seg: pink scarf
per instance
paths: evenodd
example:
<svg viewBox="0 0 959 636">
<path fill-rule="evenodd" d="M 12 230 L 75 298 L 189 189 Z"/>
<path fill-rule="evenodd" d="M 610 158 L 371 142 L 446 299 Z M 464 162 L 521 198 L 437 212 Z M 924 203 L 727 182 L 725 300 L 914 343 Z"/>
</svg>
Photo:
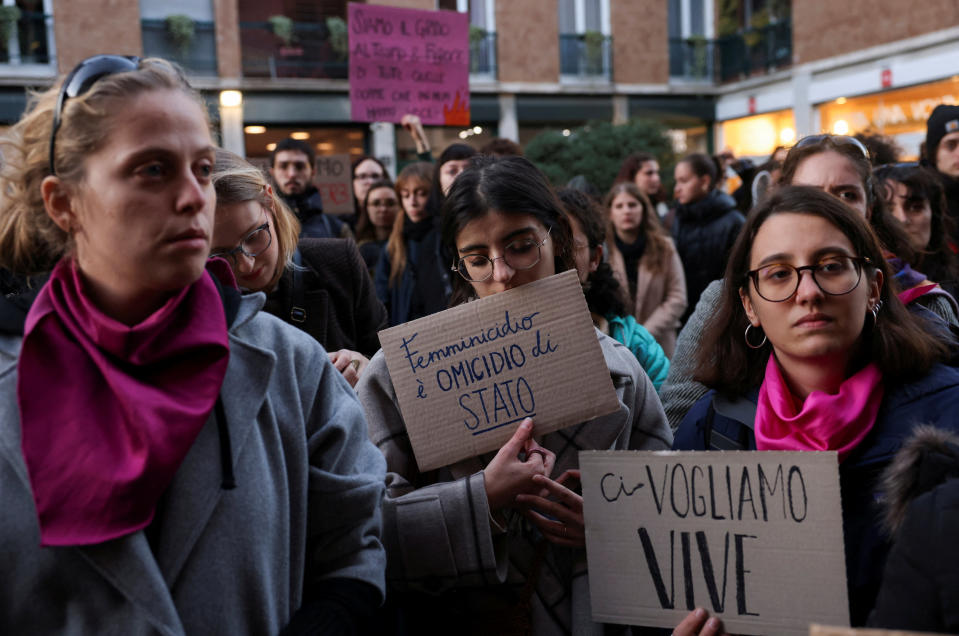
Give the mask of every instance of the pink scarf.
<svg viewBox="0 0 959 636">
<path fill-rule="evenodd" d="M 857 446 L 873 427 L 884 393 L 881 371 L 872 362 L 843 382 L 838 393 L 831 395 L 818 391 L 811 392 L 800 405 L 787 386 L 774 355 L 770 355 L 764 381 L 760 390 L 755 423 L 756 448 L 760 450 L 816 451 L 837 450 L 840 463 Z"/>
<path fill-rule="evenodd" d="M 151 523 L 159 500 L 212 410 L 225 376 L 229 354 L 225 310 L 210 273 L 206 272 L 141 323 L 130 328 L 103 314 L 89 301 L 72 258 L 58 263 L 27 315 L 18 367 L 17 395 L 21 419 L 22 447 L 38 515 L 42 545 L 77 545 L 98 543 L 137 531 Z"/>
</svg>

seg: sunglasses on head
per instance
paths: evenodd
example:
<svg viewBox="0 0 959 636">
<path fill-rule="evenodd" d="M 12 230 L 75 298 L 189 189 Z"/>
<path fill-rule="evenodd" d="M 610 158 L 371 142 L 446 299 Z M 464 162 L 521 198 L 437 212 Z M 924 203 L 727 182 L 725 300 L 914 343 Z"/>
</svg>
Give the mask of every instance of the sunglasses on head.
<svg viewBox="0 0 959 636">
<path fill-rule="evenodd" d="M 54 111 L 53 122 L 49 147 L 49 167 L 51 175 L 56 175 L 55 164 L 55 141 L 57 132 L 62 122 L 62 114 L 65 102 L 69 99 L 84 95 L 99 79 L 110 75 L 137 70 L 141 59 L 135 56 L 103 55 L 96 55 L 81 61 L 66 77 L 61 86 Z"/>
<path fill-rule="evenodd" d="M 870 160 L 870 153 L 863 143 L 854 137 L 824 133 L 825 134 L 812 135 L 804 137 L 795 144 L 794 148 L 800 148 L 817 144 L 828 139 L 839 145 L 851 145 L 856 147 L 867 161 Z"/>
</svg>

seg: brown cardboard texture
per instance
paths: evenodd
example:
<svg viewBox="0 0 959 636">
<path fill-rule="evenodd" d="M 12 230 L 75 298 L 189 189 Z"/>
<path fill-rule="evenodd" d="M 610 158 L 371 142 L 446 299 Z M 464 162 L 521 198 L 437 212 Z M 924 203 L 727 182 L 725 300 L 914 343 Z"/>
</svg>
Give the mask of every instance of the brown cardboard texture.
<svg viewBox="0 0 959 636">
<path fill-rule="evenodd" d="M 592 611 L 594 621 L 674 628 L 693 608 L 702 607 L 721 617 L 728 633 L 807 635 L 811 622 L 849 626 L 837 453 L 756 451 L 720 452 L 580 451 L 579 456 L 582 479 Z"/>
<path fill-rule="evenodd" d="M 615 411 L 619 403 L 575 271 L 569 271 L 379 332 L 379 337 L 419 469 L 423 472 L 502 447 L 525 417 L 534 418 L 534 434 L 538 436 Z"/>
<path fill-rule="evenodd" d="M 321 196 L 324 212 L 330 214 L 349 214 L 353 213 L 352 169 L 350 155 L 346 154 L 320 156 L 316 157 L 316 173 L 313 181 Z"/>
</svg>

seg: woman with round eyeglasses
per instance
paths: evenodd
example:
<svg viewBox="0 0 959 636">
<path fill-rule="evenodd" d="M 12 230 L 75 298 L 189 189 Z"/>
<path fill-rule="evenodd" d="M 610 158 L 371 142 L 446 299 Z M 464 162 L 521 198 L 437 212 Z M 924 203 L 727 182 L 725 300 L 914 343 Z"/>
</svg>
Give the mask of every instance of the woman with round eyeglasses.
<svg viewBox="0 0 959 636">
<path fill-rule="evenodd" d="M 367 438 L 360 404 L 316 342 L 261 311 L 262 297 L 240 296 L 229 268 L 220 259 L 208 260 L 214 227 L 214 145 L 205 103 L 178 68 L 163 60 L 102 55 L 88 58 L 48 90 L 34 97 L 22 119 L 2 136 L 0 267 L 34 279 L 28 291 L 0 301 L 0 495 L 4 505 L 0 536 L 5 585 L 0 601 L 3 632 L 41 634 L 277 634 L 325 624 L 333 634 L 357 632 L 384 597 L 385 554 L 379 539 L 384 460 Z M 243 237 L 246 251 L 263 247 L 263 213 Z"/>
<path fill-rule="evenodd" d="M 298 239 L 299 225 L 295 216 L 277 195 L 262 172 L 242 158 L 223 149 L 218 149 L 212 179 L 217 198 L 211 257 L 223 257 L 229 262 L 241 288 L 249 292 L 263 292 L 268 294 L 264 310 L 308 333 L 328 351 L 335 367 L 354 386 L 365 368 L 369 358 L 379 347 L 377 332 L 386 326 L 386 311 L 378 300 L 364 262 L 355 244 L 343 239 Z"/>
<path fill-rule="evenodd" d="M 949 324 L 959 325 L 956 300 L 942 288 L 908 266 L 915 260 L 915 253 L 903 228 L 888 212 L 884 198 L 878 194 L 868 152 L 861 142 L 853 137 L 825 134 L 805 137 L 789 151 L 783 166 L 781 185 L 804 185 L 818 188 L 843 202 L 867 219 L 883 247 L 883 255 L 892 269 L 893 274 L 887 285 L 895 289 L 910 310 L 929 321 L 929 329 L 952 341 Z M 669 420 L 675 429 L 691 406 L 707 391 L 704 386 L 692 380 L 694 355 L 699 348 L 705 321 L 715 313 L 722 290 L 722 279 L 709 284 L 679 335 L 669 374 L 660 394 Z"/>
<path fill-rule="evenodd" d="M 753 210 L 730 256 L 719 305 L 708 323 L 696 360 L 696 379 L 711 389 L 687 414 L 676 434 L 674 450 L 747 450 L 834 451 L 838 453 L 849 601 L 853 626 L 864 624 L 878 591 L 887 545 L 874 504 L 882 496 L 878 475 L 918 423 L 958 429 L 954 415 L 959 405 L 959 369 L 943 365 L 947 355 L 946 346 L 907 310 L 889 285 L 891 272 L 876 236 L 862 215 L 817 188 L 784 186 Z"/>
<path fill-rule="evenodd" d="M 356 388 L 370 425 L 370 437 L 387 458 L 388 472 L 384 519 L 391 603 L 402 614 L 410 633 L 432 633 L 437 625 L 455 625 L 466 634 L 525 633 L 540 634 L 582 633 L 590 624 L 581 499 L 576 492 L 578 449 L 667 449 L 672 439 L 653 387 L 631 352 L 607 336 L 596 332 L 621 404 L 616 413 L 534 439 L 534 422 L 526 418 L 499 451 L 427 472 L 418 471 L 383 354 L 377 352 Z M 528 161 L 520 157 L 478 158 L 453 182 L 443 212 L 443 242 L 453 271 L 453 304 L 484 298 L 574 268 L 570 227 L 544 175 Z"/>
</svg>

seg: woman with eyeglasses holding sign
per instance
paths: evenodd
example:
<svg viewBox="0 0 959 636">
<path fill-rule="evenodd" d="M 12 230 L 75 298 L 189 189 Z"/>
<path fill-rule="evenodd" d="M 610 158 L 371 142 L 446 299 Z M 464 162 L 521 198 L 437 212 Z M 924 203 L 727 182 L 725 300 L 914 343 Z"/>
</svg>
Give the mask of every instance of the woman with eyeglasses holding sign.
<svg viewBox="0 0 959 636">
<path fill-rule="evenodd" d="M 5 633 L 266 634 L 355 630 L 382 601 L 385 557 L 379 538 L 384 459 L 367 440 L 363 415 L 352 391 L 314 340 L 260 310 L 262 295 L 240 296 L 224 261 L 208 261 L 214 222 L 214 148 L 204 103 L 177 68 L 162 60 L 98 56 L 83 61 L 64 79 L 32 101 L 24 117 L 4 136 L 0 188 L 0 265 L 23 275 L 50 272 L 28 293 L 3 300 L 0 313 L 0 494 L 4 509 L 0 529 L 4 590 L 0 597 L 0 623 Z"/>
<path fill-rule="evenodd" d="M 675 450 L 830 450 L 838 452 L 849 601 L 853 626 L 863 624 L 876 598 L 887 548 L 875 502 L 881 498 L 879 474 L 918 423 L 958 429 L 955 414 L 959 406 L 959 369 L 940 364 L 947 358 L 946 346 L 906 309 L 889 283 L 892 273 L 873 230 L 860 214 L 817 188 L 785 186 L 752 210 L 731 254 L 717 311 L 709 318 L 696 361 L 696 379 L 712 390 L 694 405 L 676 433 Z"/>
<path fill-rule="evenodd" d="M 376 297 L 372 282 L 359 252 L 351 239 L 298 239 L 300 227 L 296 217 L 275 192 L 263 172 L 234 153 L 218 148 L 212 178 L 217 200 L 211 257 L 222 257 L 229 263 L 240 286 L 245 291 L 267 293 L 265 310 L 309 334 L 326 348 L 334 365 L 353 386 L 372 355 L 379 347 L 377 332 L 386 326 L 386 311 Z"/>
<path fill-rule="evenodd" d="M 371 438 L 388 460 L 387 495 L 384 504 L 384 538 L 388 555 L 389 604 L 399 609 L 410 633 L 454 632 L 461 634 L 531 633 L 536 634 L 592 633 L 589 612 L 581 497 L 572 489 L 577 481 L 577 452 L 581 449 L 667 449 L 672 439 L 653 387 L 630 351 L 612 339 L 596 332 L 621 404 L 618 412 L 534 439 L 534 422 L 527 418 L 499 451 L 427 472 L 419 472 L 382 351 L 376 354 L 356 388 L 370 423 Z M 574 268 L 571 231 L 561 206 L 543 174 L 521 157 L 477 158 L 452 184 L 443 212 L 443 242 L 453 267 L 454 304 L 487 297 Z"/>
</svg>

